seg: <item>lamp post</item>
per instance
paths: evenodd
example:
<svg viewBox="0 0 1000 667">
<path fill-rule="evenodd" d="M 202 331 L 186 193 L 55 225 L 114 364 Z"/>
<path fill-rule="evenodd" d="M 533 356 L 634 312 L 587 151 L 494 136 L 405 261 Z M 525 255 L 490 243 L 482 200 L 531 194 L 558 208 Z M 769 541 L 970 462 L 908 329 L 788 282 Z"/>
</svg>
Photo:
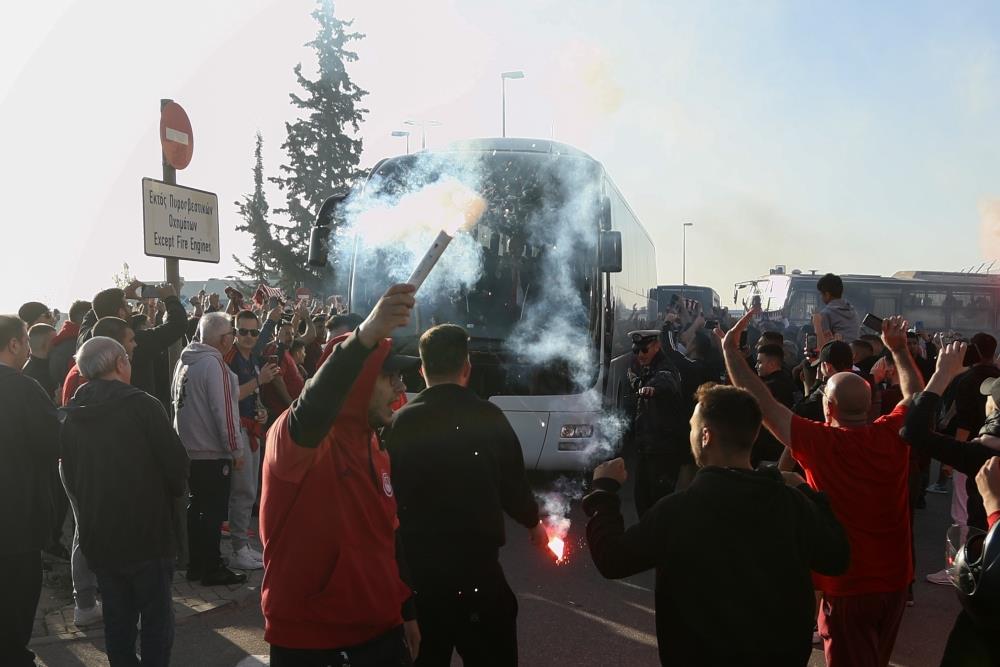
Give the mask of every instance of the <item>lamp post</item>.
<svg viewBox="0 0 1000 667">
<path fill-rule="evenodd" d="M 405 137 L 406 153 L 408 155 L 410 151 L 410 144 L 409 142 L 410 132 L 408 131 L 395 130 L 391 132 L 391 136 L 396 137 Z"/>
<path fill-rule="evenodd" d="M 423 121 L 407 120 L 402 123 L 407 126 L 418 127 L 421 129 L 421 150 L 426 149 L 426 127 L 436 127 L 442 124 L 440 121 L 432 120 Z"/>
<path fill-rule="evenodd" d="M 501 73 L 502 93 L 502 137 L 506 137 L 506 97 L 505 93 L 506 87 L 506 80 L 511 79 L 523 79 L 525 75 L 523 71 L 510 71 Z"/>
<path fill-rule="evenodd" d="M 693 227 L 693 223 L 687 222 L 682 225 L 683 242 L 682 240 L 682 285 L 686 285 L 686 232 L 688 227 Z"/>
</svg>

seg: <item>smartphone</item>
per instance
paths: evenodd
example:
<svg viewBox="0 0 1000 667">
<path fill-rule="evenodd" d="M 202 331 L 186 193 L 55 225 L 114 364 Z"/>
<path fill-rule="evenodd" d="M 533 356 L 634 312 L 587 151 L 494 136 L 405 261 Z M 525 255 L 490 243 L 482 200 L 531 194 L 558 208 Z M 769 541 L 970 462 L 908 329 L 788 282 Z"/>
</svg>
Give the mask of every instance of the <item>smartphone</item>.
<svg viewBox="0 0 1000 667">
<path fill-rule="evenodd" d="M 277 365 L 278 363 L 278 359 L 277 355 L 268 355 L 266 356 L 265 357 L 265 363 L 268 364 L 272 364 Z"/>
<path fill-rule="evenodd" d="M 882 327 L 883 319 L 869 313 L 865 315 L 862 323 L 865 327 L 879 333 L 882 331 Z"/>
<path fill-rule="evenodd" d="M 745 329 L 740 335 L 739 344 L 739 349 L 746 349 L 748 342 L 748 333 Z"/>
<path fill-rule="evenodd" d="M 814 333 L 807 335 L 806 346 L 808 350 L 813 351 L 817 349 L 818 342 L 817 337 Z"/>
<path fill-rule="evenodd" d="M 136 291 L 136 296 L 140 299 L 147 299 L 158 298 L 162 283 L 153 283 L 149 284 L 142 284 Z"/>
<path fill-rule="evenodd" d="M 705 324 L 705 329 L 713 331 L 718 328 L 719 324 L 718 320 L 711 319 L 713 320 L 707 320 Z"/>
</svg>

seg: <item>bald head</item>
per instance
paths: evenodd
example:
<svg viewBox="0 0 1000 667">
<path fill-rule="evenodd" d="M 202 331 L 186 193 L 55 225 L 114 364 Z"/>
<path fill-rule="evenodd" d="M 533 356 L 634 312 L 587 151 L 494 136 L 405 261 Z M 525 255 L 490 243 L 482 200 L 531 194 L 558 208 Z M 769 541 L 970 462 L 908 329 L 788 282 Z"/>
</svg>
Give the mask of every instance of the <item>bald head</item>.
<svg viewBox="0 0 1000 667">
<path fill-rule="evenodd" d="M 833 375 L 827 382 L 825 393 L 826 399 L 825 404 L 828 421 L 835 422 L 841 425 L 846 425 L 867 422 L 871 404 L 871 390 L 868 382 L 856 374 L 849 372 L 841 372 Z"/>
</svg>

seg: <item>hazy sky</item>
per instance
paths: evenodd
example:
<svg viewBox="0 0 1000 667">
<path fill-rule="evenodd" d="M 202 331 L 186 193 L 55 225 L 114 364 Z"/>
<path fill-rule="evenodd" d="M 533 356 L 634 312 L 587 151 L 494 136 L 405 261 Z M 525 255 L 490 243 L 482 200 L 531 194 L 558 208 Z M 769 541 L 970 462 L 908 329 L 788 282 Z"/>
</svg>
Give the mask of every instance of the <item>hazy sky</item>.
<svg viewBox="0 0 1000 667">
<path fill-rule="evenodd" d="M 523 69 L 527 78 L 508 83 L 508 135 L 558 139 L 601 159 L 656 241 L 660 282 L 680 281 L 681 222 L 695 223 L 688 236 L 688 282 L 714 286 L 728 302 L 734 282 L 764 273 L 769 266 L 883 274 L 909 269 L 955 270 L 1000 256 L 991 218 L 1000 231 L 1000 32 L 1000 4 L 985 2 L 633 2 L 554 0 L 379 2 L 375 0 L 342 0 L 336 12 L 366 34 L 351 76 L 368 92 L 364 164 L 403 151 L 403 140 L 389 137 L 408 118 L 442 121 L 428 132 L 429 148 L 454 139 L 500 134 L 500 71 Z M 233 274 L 232 253 L 246 254 L 250 241 L 232 229 L 238 219 L 232 202 L 250 189 L 254 132 L 265 137 L 265 169 L 273 174 L 280 162 L 295 62 L 314 65 L 305 43 L 316 34 L 309 0 L 177 0 L 165 2 L 47 0 L 39 3 L 7 2 L 0 9 L 0 120 L 3 139 L 0 178 L 3 205 L 2 313 L 34 299 L 65 309 L 73 298 L 93 296 L 127 262 L 141 279 L 162 280 L 162 260 L 143 256 L 140 179 L 161 176 L 158 136 L 159 98 L 172 97 L 186 108 L 194 126 L 195 154 L 179 183 L 218 193 L 222 212 L 221 265 L 181 262 L 181 274 L 190 280 Z M 282 203 L 271 189 L 271 207 Z"/>
</svg>

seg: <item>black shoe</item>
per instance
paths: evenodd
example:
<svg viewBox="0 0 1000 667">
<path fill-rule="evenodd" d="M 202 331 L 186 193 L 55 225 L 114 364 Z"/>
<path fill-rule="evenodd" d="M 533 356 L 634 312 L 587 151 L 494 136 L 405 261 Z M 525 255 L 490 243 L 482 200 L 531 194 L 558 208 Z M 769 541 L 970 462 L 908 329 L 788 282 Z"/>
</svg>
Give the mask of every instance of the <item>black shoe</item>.
<svg viewBox="0 0 1000 667">
<path fill-rule="evenodd" d="M 207 574 L 202 578 L 201 583 L 206 586 L 229 585 L 235 585 L 244 583 L 248 577 L 244 574 L 234 572 L 224 567 Z"/>
</svg>

